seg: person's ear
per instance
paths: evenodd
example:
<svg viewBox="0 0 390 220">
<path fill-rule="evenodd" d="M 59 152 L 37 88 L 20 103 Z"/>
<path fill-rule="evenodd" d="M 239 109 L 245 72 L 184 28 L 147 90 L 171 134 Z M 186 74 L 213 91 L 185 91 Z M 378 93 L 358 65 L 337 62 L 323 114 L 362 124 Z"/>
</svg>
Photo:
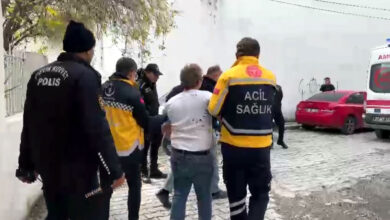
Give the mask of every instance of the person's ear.
<svg viewBox="0 0 390 220">
<path fill-rule="evenodd" d="M 203 80 L 201 79 L 199 79 L 198 83 L 199 87 L 201 87 Z"/>
<path fill-rule="evenodd" d="M 87 54 L 91 57 L 95 56 L 94 55 L 94 48 L 90 49 L 88 52 L 87 50 Z"/>
</svg>

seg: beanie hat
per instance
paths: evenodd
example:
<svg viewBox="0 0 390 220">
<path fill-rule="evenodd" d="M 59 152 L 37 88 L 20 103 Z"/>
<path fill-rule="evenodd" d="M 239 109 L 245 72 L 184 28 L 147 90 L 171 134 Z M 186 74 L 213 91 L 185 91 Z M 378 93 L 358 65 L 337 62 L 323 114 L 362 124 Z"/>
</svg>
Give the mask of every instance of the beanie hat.
<svg viewBox="0 0 390 220">
<path fill-rule="evenodd" d="M 92 32 L 86 28 L 85 27 L 83 23 L 76 22 L 72 20 L 68 24 L 63 41 L 63 50 L 67 52 L 73 53 L 84 52 L 88 51 L 94 47 L 96 42 L 96 41 Z"/>
</svg>

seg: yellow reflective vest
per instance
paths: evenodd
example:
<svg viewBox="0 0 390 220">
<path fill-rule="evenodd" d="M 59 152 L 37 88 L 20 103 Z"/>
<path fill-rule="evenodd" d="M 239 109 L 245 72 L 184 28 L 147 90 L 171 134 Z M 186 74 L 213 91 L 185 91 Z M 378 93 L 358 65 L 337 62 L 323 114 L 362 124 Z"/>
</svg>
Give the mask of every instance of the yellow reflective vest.
<svg viewBox="0 0 390 220">
<path fill-rule="evenodd" d="M 129 156 L 136 148 L 143 149 L 144 143 L 144 129 L 147 125 L 148 121 L 148 117 L 147 112 L 139 91 L 135 82 L 126 79 L 119 73 L 115 73 L 103 86 L 103 90 L 102 94 L 104 106 L 106 113 L 106 115 L 115 144 L 117 152 L 119 156 Z"/>
<path fill-rule="evenodd" d="M 222 74 L 216 85 L 211 99 L 209 105 L 209 110 L 210 114 L 220 118 L 222 122 L 221 138 L 220 141 L 237 147 L 250 148 L 264 148 L 269 147 L 272 143 L 273 119 L 272 108 L 275 96 L 276 78 L 272 72 L 259 65 L 258 58 L 250 56 L 244 56 L 239 58 L 229 70 Z"/>
</svg>

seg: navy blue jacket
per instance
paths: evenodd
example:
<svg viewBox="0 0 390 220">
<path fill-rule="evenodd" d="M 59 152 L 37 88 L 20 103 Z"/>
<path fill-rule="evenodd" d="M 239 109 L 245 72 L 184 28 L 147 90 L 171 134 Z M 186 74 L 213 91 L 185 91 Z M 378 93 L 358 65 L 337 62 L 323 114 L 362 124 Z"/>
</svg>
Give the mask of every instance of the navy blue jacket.
<svg viewBox="0 0 390 220">
<path fill-rule="evenodd" d="M 58 60 L 34 72 L 28 84 L 24 113 L 23 128 L 20 147 L 19 168 L 29 171 L 35 171 L 39 173 L 43 182 L 43 187 L 46 193 L 67 193 L 84 194 L 98 187 L 98 179 L 97 172 L 99 167 L 113 180 L 122 176 L 122 172 L 108 124 L 100 102 L 101 79 L 100 74 L 87 63 L 72 54 L 64 53 L 59 56 Z"/>
</svg>

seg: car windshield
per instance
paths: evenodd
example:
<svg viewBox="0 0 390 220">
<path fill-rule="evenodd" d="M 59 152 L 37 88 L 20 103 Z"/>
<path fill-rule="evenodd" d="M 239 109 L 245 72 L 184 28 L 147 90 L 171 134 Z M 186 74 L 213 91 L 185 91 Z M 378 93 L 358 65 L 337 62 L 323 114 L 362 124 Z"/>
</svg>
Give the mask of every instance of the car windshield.
<svg viewBox="0 0 390 220">
<path fill-rule="evenodd" d="M 370 89 L 375 92 L 380 93 L 390 93 L 390 63 L 383 63 L 381 64 L 376 64 L 371 67 L 370 82 Z"/>
<path fill-rule="evenodd" d="M 326 92 L 324 93 L 320 93 L 313 96 L 306 101 L 318 101 L 333 102 L 337 102 L 343 97 L 347 94 L 344 93 L 332 92 Z"/>
</svg>

